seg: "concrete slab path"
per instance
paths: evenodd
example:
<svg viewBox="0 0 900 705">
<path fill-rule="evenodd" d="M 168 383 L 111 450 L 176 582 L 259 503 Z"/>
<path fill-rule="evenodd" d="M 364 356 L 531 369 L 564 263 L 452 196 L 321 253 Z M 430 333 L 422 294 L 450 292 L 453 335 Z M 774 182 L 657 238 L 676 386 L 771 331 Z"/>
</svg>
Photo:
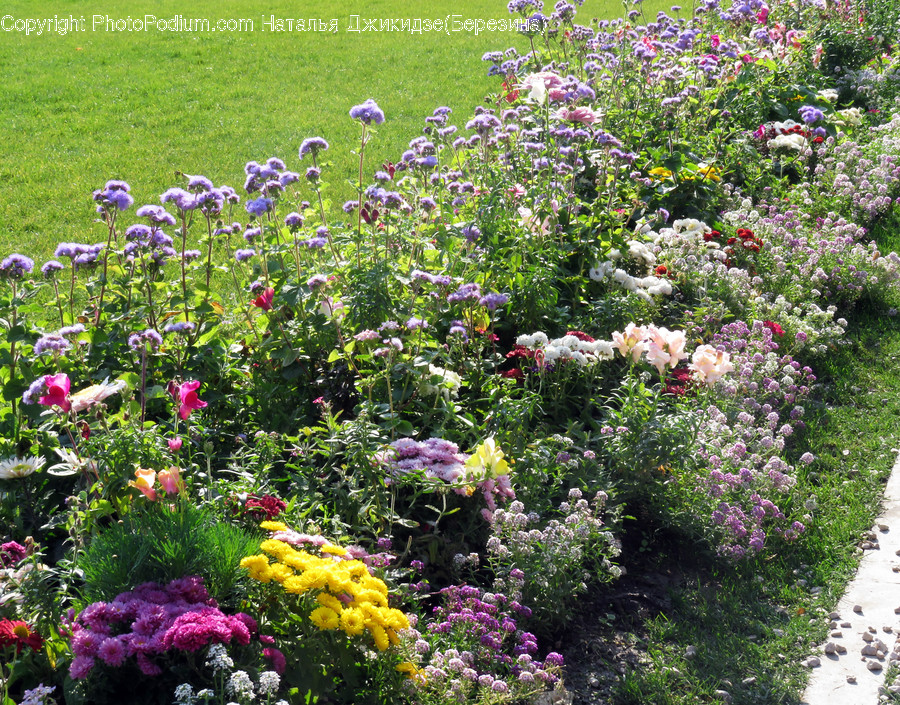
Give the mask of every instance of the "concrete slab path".
<svg viewBox="0 0 900 705">
<path fill-rule="evenodd" d="M 831 616 L 831 630 L 822 653 L 817 654 L 820 666 L 813 661 L 810 681 L 801 701 L 802 705 L 878 705 L 886 671 L 892 663 L 900 664 L 900 457 L 899 455 L 886 486 L 882 512 L 867 543 L 862 544 L 865 551 L 857 574 Z"/>
</svg>

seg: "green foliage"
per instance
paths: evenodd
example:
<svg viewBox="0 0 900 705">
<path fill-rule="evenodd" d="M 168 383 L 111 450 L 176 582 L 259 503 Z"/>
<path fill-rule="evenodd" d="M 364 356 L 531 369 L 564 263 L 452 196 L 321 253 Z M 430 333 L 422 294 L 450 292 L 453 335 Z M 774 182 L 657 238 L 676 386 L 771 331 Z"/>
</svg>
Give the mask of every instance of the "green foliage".
<svg viewBox="0 0 900 705">
<path fill-rule="evenodd" d="M 180 500 L 170 507 L 161 502 L 129 513 L 122 519 L 97 533 L 76 561 L 84 576 L 83 598 L 89 602 L 112 599 L 119 594 L 145 582 L 165 583 L 189 575 L 201 575 L 211 596 L 222 604 L 234 603 L 241 593 L 239 563 L 245 557 L 253 554 L 258 547 L 258 539 L 229 524 L 215 520 L 208 511 L 193 505 L 190 501 Z"/>
</svg>

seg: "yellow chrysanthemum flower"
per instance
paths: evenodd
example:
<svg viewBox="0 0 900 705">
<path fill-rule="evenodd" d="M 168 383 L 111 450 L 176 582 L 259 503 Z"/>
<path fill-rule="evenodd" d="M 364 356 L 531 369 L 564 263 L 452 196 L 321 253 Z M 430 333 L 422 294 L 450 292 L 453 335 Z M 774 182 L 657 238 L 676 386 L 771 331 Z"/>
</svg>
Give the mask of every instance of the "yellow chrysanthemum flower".
<svg viewBox="0 0 900 705">
<path fill-rule="evenodd" d="M 367 628 L 371 634 L 374 640 L 376 648 L 380 651 L 388 649 L 390 645 L 390 641 L 386 631 L 381 625 L 374 623 L 367 623 Z"/>
<path fill-rule="evenodd" d="M 363 603 L 368 603 L 382 607 L 387 607 L 388 603 L 387 598 L 382 593 L 375 590 L 366 589 L 359 591 L 355 597 L 358 602 Z"/>
<path fill-rule="evenodd" d="M 323 553 L 341 556 L 347 555 L 348 551 L 342 547 L 331 544 L 325 544 L 319 549 Z"/>
<path fill-rule="evenodd" d="M 662 179 L 668 178 L 672 176 L 673 172 L 665 167 L 657 167 L 652 169 L 648 172 L 650 176 Z"/>
<path fill-rule="evenodd" d="M 397 609 L 391 608 L 383 611 L 387 625 L 392 629 L 398 631 L 409 627 L 409 621 L 407 616 L 401 611 Z"/>
<path fill-rule="evenodd" d="M 304 572 L 303 576 L 307 581 L 310 588 L 323 588 L 327 585 L 329 576 L 328 572 L 322 568 L 314 567 Z"/>
<path fill-rule="evenodd" d="M 260 545 L 261 550 L 274 556 L 280 560 L 282 556 L 293 550 L 289 545 L 281 541 L 272 539 L 268 539 L 263 541 Z"/>
<path fill-rule="evenodd" d="M 270 565 L 271 579 L 278 583 L 282 584 L 289 578 L 294 577 L 295 573 L 290 567 L 281 563 L 275 563 Z"/>
<path fill-rule="evenodd" d="M 272 532 L 285 531 L 289 530 L 286 524 L 281 522 L 269 521 L 264 521 L 259 525 L 263 529 Z"/>
<path fill-rule="evenodd" d="M 320 630 L 332 630 L 340 627 L 340 619 L 338 614 L 333 610 L 327 607 L 321 606 L 311 612 L 310 619 Z"/>
<path fill-rule="evenodd" d="M 365 617 L 359 609 L 355 608 L 351 608 L 341 611 L 340 616 L 341 628 L 350 636 L 356 636 L 362 634 L 365 630 Z"/>
<path fill-rule="evenodd" d="M 284 580 L 282 584 L 286 593 L 293 594 L 302 594 L 306 592 L 310 589 L 308 583 L 300 576 L 295 575 Z"/>
<path fill-rule="evenodd" d="M 343 603 L 337 598 L 335 596 L 325 592 L 317 594 L 316 599 L 321 606 L 328 607 L 340 615 L 344 608 Z"/>
<path fill-rule="evenodd" d="M 272 578 L 272 574 L 267 557 L 263 555 L 257 555 L 243 558 L 239 565 L 248 570 L 249 577 L 264 583 L 268 583 Z"/>
</svg>

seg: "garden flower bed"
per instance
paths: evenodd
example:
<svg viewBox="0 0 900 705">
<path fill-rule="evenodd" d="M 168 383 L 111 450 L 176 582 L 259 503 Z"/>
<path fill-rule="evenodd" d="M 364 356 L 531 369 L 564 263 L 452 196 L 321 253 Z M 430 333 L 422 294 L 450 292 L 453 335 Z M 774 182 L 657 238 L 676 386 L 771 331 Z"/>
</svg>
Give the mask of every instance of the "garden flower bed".
<svg viewBox="0 0 900 705">
<path fill-rule="evenodd" d="M 93 192 L 103 242 L 61 242 L 46 263 L 13 253 L 1 261 L 2 357 L 2 617 L 4 703 L 359 703 L 546 702 L 589 680 L 583 659 L 568 667 L 563 652 L 580 638 L 622 639 L 615 615 L 588 628 L 579 611 L 618 604 L 621 585 L 653 605 L 645 620 L 674 609 L 667 588 L 674 567 L 731 595 L 811 556 L 829 527 L 816 490 L 834 470 L 821 451 L 840 358 L 874 318 L 896 316 L 900 256 L 887 249 L 900 200 L 900 58 L 895 47 L 900 9 L 875 0 L 862 3 L 709 1 L 646 18 L 637 2 L 620 21 L 590 21 L 564 0 L 545 12 L 539 0 L 513 0 L 508 11 L 521 23 L 531 51 L 491 51 L 482 58 L 499 91 L 465 119 L 438 106 L 402 155 L 378 154 L 377 127 L 390 118 L 373 98 L 347 109 L 360 134 L 354 145 L 330 145 L 326 135 L 300 139 L 290 160 L 266 154 L 246 164 L 244 184 L 220 185 L 203 175 L 183 175 L 153 203 L 136 202 L 131 184 L 115 177 Z M 697 648 L 677 662 L 637 623 L 646 643 L 625 672 L 590 686 L 623 701 L 660 702 L 641 688 L 689 670 Z M 357 150 L 356 197 L 335 209 L 328 202 L 329 155 L 336 149 Z M 726 696 L 749 703 L 796 688 L 799 677 L 772 668 L 765 685 L 751 678 Z M 877 484 L 867 475 L 853 478 L 862 515 L 877 501 Z M 772 594 L 757 620 L 769 639 L 783 615 Z M 688 698 L 716 696 L 695 684 Z"/>
</svg>

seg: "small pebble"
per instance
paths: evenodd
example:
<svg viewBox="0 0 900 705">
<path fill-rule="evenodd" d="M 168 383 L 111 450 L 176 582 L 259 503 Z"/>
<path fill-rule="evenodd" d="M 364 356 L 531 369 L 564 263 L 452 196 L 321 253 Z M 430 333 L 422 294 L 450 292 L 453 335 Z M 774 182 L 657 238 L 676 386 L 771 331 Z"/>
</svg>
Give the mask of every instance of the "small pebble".
<svg viewBox="0 0 900 705">
<path fill-rule="evenodd" d="M 595 677 L 590 677 L 589 682 L 590 687 L 595 688 L 595 689 L 599 688 L 601 684 L 599 680 Z"/>
<path fill-rule="evenodd" d="M 841 629 L 842 628 L 848 629 L 852 627 L 852 624 L 849 622 L 842 622 L 840 625 Z"/>
<path fill-rule="evenodd" d="M 867 644 L 862 648 L 860 653 L 864 656 L 877 656 L 879 652 L 876 646 L 872 644 Z"/>
<path fill-rule="evenodd" d="M 888 691 L 892 693 L 900 693 L 900 685 L 890 685 L 892 686 L 888 686 Z"/>
<path fill-rule="evenodd" d="M 838 620 L 840 619 L 840 615 L 837 611 L 832 611 L 828 616 L 830 620 Z"/>
<path fill-rule="evenodd" d="M 747 686 L 754 685 L 757 681 L 756 677 L 748 677 L 742 680 L 742 685 Z"/>
<path fill-rule="evenodd" d="M 729 703 L 731 702 L 732 698 L 729 692 L 725 690 L 714 690 L 714 695 L 719 699 Z"/>
<path fill-rule="evenodd" d="M 890 528 L 889 525 L 883 523 L 879 523 L 877 526 L 880 532 L 888 532 Z"/>
<path fill-rule="evenodd" d="M 846 679 L 849 684 L 856 684 L 857 680 L 856 676 L 850 675 L 848 675 Z"/>
<path fill-rule="evenodd" d="M 857 604 L 853 606 L 853 612 L 861 614 L 863 610 L 862 611 L 862 606 Z"/>
<path fill-rule="evenodd" d="M 842 631 L 836 630 L 831 632 L 830 632 L 829 636 L 833 638 L 841 638 L 844 636 L 843 635 Z"/>
<path fill-rule="evenodd" d="M 847 653 L 847 649 L 844 645 L 840 644 L 835 644 L 835 648 L 837 652 L 837 653 L 842 655 Z"/>
<path fill-rule="evenodd" d="M 694 658 L 697 654 L 697 649 L 695 645 L 691 645 L 686 648 L 685 653 L 685 658 Z"/>
<path fill-rule="evenodd" d="M 814 656 L 810 656 L 812 657 L 807 658 L 803 664 L 809 668 L 815 668 L 820 666 L 821 662 L 819 658 Z"/>
<path fill-rule="evenodd" d="M 883 668 L 882 664 L 877 661 L 869 660 L 866 665 L 867 669 L 874 672 L 881 671 Z"/>
<path fill-rule="evenodd" d="M 883 626 L 882 628 L 883 632 L 887 633 L 889 634 L 893 632 L 893 628 L 890 626 Z"/>
<path fill-rule="evenodd" d="M 832 642 L 828 642 L 824 647 L 824 653 L 827 655 L 833 655 L 837 653 L 836 645 Z"/>
<path fill-rule="evenodd" d="M 866 642 L 871 642 L 874 640 L 874 636 L 869 632 L 865 632 L 860 636 L 862 636 L 862 640 Z"/>
</svg>

